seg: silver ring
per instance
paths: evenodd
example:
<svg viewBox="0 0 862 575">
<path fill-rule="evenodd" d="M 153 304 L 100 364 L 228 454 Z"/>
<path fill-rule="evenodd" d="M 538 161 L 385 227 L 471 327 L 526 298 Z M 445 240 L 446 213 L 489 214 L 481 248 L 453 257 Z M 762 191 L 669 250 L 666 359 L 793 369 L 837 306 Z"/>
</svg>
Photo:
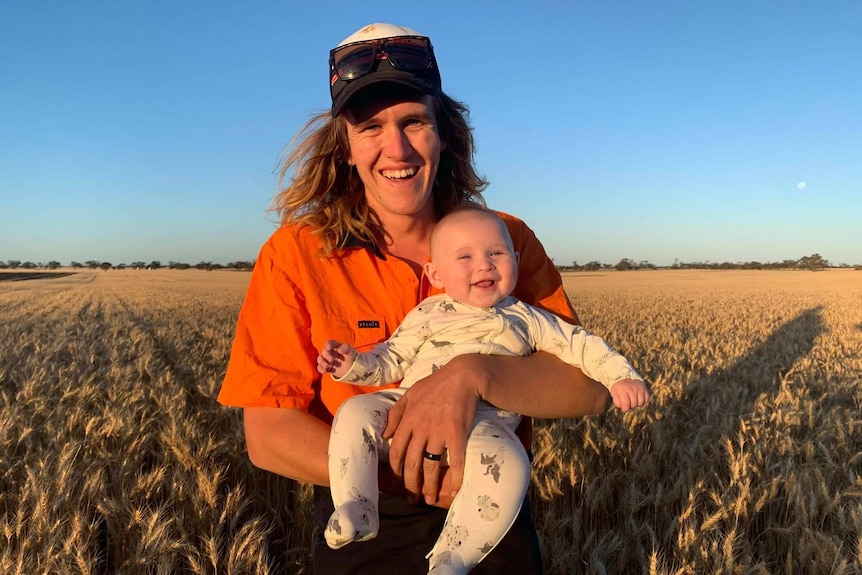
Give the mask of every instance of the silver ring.
<svg viewBox="0 0 862 575">
<path fill-rule="evenodd" d="M 442 459 L 442 454 L 433 454 L 429 452 L 425 451 L 423 457 L 428 460 L 433 461 L 441 461 Z"/>
</svg>

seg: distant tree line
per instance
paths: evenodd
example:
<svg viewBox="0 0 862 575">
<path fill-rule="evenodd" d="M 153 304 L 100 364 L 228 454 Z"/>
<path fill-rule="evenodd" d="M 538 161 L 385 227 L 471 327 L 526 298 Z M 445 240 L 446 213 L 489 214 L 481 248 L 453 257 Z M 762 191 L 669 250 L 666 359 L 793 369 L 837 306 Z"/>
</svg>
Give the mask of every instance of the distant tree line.
<svg viewBox="0 0 862 575">
<path fill-rule="evenodd" d="M 629 258 L 622 258 L 617 264 L 608 264 L 593 260 L 583 265 L 574 260 L 571 265 L 555 265 L 559 271 L 595 271 L 606 270 L 629 271 L 667 269 L 701 269 L 724 270 L 740 269 L 749 270 L 806 270 L 817 271 L 832 267 L 862 270 L 862 263 L 852 266 L 845 263 L 833 265 L 819 254 L 815 253 L 795 260 L 784 260 L 780 262 L 765 262 L 753 261 L 736 263 L 703 261 L 686 262 L 677 260 L 670 266 L 658 266 L 646 260 L 637 261 Z M 116 264 L 93 260 L 83 262 L 71 261 L 68 266 L 77 269 L 100 269 L 104 270 L 143 269 L 166 269 L 184 270 L 192 268 L 209 271 L 225 269 L 251 271 L 254 267 L 255 261 L 233 261 L 223 265 L 209 261 L 201 261 L 194 265 L 182 262 L 170 261 L 165 266 L 158 259 L 150 262 L 137 261 L 129 264 L 124 263 Z M 53 260 L 46 263 L 15 260 L 0 261 L 0 269 L 44 269 L 53 270 L 63 266 L 59 261 Z"/>
<path fill-rule="evenodd" d="M 166 266 L 157 260 L 149 262 L 137 261 L 130 264 L 121 263 L 116 265 L 111 263 L 94 260 L 89 260 L 84 262 L 72 261 L 68 265 L 74 269 L 100 269 L 104 270 L 145 269 L 149 270 L 166 268 L 171 269 L 184 270 L 192 268 L 209 271 L 225 269 L 226 270 L 238 270 L 249 271 L 254 268 L 255 261 L 238 261 L 222 264 L 209 261 L 202 261 L 193 265 L 181 262 L 169 261 Z M 28 261 L 12 260 L 0 261 L 0 269 L 46 269 L 53 270 L 63 266 L 60 262 L 53 260 L 46 263 L 35 263 Z"/>
<path fill-rule="evenodd" d="M 830 267 L 843 268 L 851 268 L 862 271 L 862 263 L 852 266 L 843 263 L 834 266 L 819 254 L 815 253 L 795 260 L 784 260 L 780 262 L 763 262 L 755 261 L 730 263 L 732 262 L 713 262 L 709 261 L 681 262 L 677 260 L 671 266 L 657 266 L 646 260 L 636 261 L 625 257 L 615 264 L 608 264 L 596 261 L 592 261 L 582 265 L 575 261 L 570 265 L 556 265 L 557 269 L 561 271 L 593 271 L 606 270 L 629 271 L 665 269 L 696 269 L 729 270 L 739 269 L 744 270 L 802 270 L 819 271 Z"/>
</svg>

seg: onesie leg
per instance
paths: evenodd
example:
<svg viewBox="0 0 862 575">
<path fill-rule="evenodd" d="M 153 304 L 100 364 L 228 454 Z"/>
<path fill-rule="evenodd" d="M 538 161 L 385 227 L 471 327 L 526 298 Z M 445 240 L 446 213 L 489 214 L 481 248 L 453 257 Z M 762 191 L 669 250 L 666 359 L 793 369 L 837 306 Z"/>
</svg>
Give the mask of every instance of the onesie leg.
<svg viewBox="0 0 862 575">
<path fill-rule="evenodd" d="M 430 574 L 464 575 L 489 554 L 507 532 L 516 519 L 530 481 L 530 463 L 523 445 L 506 424 L 511 422 L 498 419 L 496 411 L 481 411 L 477 417 L 477 421 L 468 441 L 463 484 L 450 509 L 440 537 L 429 555 Z"/>
<path fill-rule="evenodd" d="M 378 499 L 379 494 L 377 472 L 379 456 L 388 452 L 388 445 L 382 438 L 382 432 L 385 427 L 388 410 L 397 398 L 397 394 L 387 390 L 370 394 L 352 397 L 344 402 L 335 417 L 329 444 L 329 472 L 331 491 L 335 510 L 331 516 L 324 532 L 324 537 L 330 547 L 337 549 L 351 542 L 368 540 L 377 536 L 379 528 Z"/>
<path fill-rule="evenodd" d="M 365 499 L 347 500 L 335 509 L 329 520 L 323 536 L 331 549 L 338 549 L 351 542 L 368 540 L 377 536 L 379 529 L 379 518 L 375 504 Z"/>
<path fill-rule="evenodd" d="M 469 567 L 464 563 L 464 559 L 458 551 L 445 551 L 434 555 L 430 563 L 429 575 L 460 575 L 468 573 Z"/>
</svg>

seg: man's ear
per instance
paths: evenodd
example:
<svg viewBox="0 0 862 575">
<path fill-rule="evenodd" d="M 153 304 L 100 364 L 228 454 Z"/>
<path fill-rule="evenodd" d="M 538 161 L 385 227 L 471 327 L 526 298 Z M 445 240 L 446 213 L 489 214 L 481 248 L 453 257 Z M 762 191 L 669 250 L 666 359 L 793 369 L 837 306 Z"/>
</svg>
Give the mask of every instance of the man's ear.
<svg viewBox="0 0 862 575">
<path fill-rule="evenodd" d="M 436 266 L 431 261 L 424 263 L 424 271 L 430 282 L 434 287 L 438 289 L 442 289 L 443 285 L 439 278 Z"/>
</svg>

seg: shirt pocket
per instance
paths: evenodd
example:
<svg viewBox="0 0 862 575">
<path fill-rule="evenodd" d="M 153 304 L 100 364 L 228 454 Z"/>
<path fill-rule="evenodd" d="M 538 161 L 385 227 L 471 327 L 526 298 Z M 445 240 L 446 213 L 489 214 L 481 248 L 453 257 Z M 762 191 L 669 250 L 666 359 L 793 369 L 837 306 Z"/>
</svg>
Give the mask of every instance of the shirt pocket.
<svg viewBox="0 0 862 575">
<path fill-rule="evenodd" d="M 375 345 L 385 340 L 388 336 L 385 320 L 382 316 L 325 315 L 322 319 L 321 325 L 315 326 L 317 345 L 319 349 L 326 340 L 336 340 L 342 343 L 347 343 L 360 351 L 367 351 Z"/>
</svg>

